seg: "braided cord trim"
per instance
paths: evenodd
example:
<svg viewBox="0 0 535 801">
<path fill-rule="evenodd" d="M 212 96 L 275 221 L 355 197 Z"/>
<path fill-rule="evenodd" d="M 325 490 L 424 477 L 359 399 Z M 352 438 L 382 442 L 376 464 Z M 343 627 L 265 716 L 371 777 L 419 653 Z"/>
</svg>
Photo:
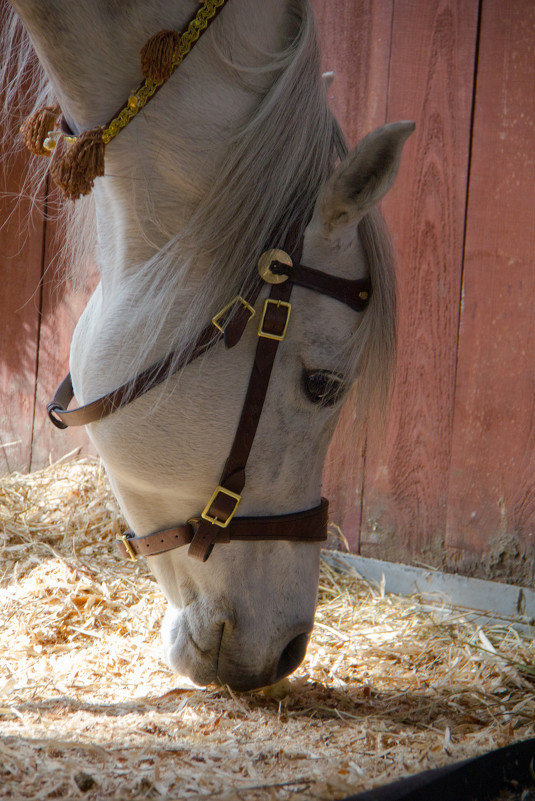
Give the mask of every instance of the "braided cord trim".
<svg viewBox="0 0 535 801">
<path fill-rule="evenodd" d="M 137 114 L 142 110 L 157 91 L 166 81 L 157 82 L 147 78 L 133 94 L 129 96 L 128 101 L 118 114 L 102 130 L 102 141 L 107 144 L 124 129 Z M 180 37 L 180 41 L 174 51 L 172 62 L 173 72 L 179 66 L 206 29 L 219 8 L 225 4 L 226 0 L 204 0 L 203 4 L 186 30 Z"/>
<path fill-rule="evenodd" d="M 127 104 L 119 113 L 116 117 L 109 122 L 107 126 L 103 128 L 102 135 L 103 142 L 107 144 L 125 128 L 130 122 L 145 106 L 151 98 L 164 82 L 155 82 L 150 79 L 146 79 L 141 85 L 135 93 L 129 96 Z"/>
<path fill-rule="evenodd" d="M 205 0 L 202 7 L 197 13 L 196 17 L 191 21 L 187 29 L 181 36 L 180 42 L 175 50 L 175 53 L 172 62 L 174 70 L 178 67 L 200 36 L 206 29 L 219 8 L 223 6 L 226 0 Z"/>
</svg>

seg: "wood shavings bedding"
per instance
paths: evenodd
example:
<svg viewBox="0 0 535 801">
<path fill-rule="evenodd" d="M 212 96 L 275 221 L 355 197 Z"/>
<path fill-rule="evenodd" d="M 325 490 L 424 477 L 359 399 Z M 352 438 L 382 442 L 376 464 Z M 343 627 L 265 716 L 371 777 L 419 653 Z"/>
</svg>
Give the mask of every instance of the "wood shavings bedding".
<svg viewBox="0 0 535 801">
<path fill-rule="evenodd" d="M 316 629 L 305 662 L 290 679 L 266 691 L 238 695 L 227 688 L 200 689 L 170 672 L 161 661 L 158 637 L 164 601 L 144 563 L 128 564 L 114 556 L 114 537 L 124 526 L 98 461 L 81 459 L 29 475 L 10 475 L 0 480 L 0 524 L 2 559 L 0 591 L 0 799 L 208 799 L 260 801 L 336 800 L 405 775 L 466 758 L 535 735 L 535 646 L 533 638 L 504 626 L 477 628 L 453 611 L 423 609 L 418 599 L 392 597 L 354 575 L 322 562 Z"/>
</svg>

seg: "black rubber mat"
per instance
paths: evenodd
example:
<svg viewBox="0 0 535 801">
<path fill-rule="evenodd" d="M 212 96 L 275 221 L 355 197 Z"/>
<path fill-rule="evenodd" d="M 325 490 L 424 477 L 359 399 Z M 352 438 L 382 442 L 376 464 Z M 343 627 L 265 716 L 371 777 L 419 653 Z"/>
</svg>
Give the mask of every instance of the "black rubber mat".
<svg viewBox="0 0 535 801">
<path fill-rule="evenodd" d="M 499 749 L 476 758 L 467 760 L 412 776 L 375 789 L 347 797 L 342 801 L 535 801 L 535 739 L 530 739 Z"/>
</svg>

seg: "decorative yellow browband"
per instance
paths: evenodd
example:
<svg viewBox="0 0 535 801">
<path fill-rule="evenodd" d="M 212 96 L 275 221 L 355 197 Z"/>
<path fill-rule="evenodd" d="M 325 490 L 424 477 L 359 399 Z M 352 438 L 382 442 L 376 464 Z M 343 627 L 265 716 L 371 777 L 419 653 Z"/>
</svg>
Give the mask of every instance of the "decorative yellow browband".
<svg viewBox="0 0 535 801">
<path fill-rule="evenodd" d="M 141 51 L 141 67 L 144 79 L 127 101 L 107 124 L 84 132 L 77 137 L 58 128 L 61 111 L 58 107 L 48 107 L 37 111 L 22 124 L 21 131 L 25 144 L 35 155 L 52 156 L 50 168 L 51 177 L 67 197 L 74 199 L 90 193 L 95 178 L 104 175 L 104 146 L 118 135 L 146 105 L 176 70 L 228 0 L 205 0 L 183 33 L 172 30 L 161 31 L 148 40 Z"/>
</svg>

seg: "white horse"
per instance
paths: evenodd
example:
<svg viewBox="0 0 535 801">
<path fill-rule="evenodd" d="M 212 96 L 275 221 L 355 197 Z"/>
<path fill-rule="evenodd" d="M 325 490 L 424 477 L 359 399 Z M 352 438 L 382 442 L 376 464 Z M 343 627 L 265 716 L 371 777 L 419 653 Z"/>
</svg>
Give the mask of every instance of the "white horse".
<svg viewBox="0 0 535 801">
<path fill-rule="evenodd" d="M 77 202 L 71 216 L 71 237 L 94 247 L 101 280 L 75 330 L 71 351 L 71 374 L 78 402 L 84 404 L 110 391 L 173 349 L 178 354 L 220 309 L 246 286 L 265 247 L 281 247 L 292 226 L 304 235 L 303 264 L 343 278 L 372 278 L 373 294 L 367 311 L 359 313 L 327 296 L 297 286 L 292 297 L 292 321 L 280 348 L 248 464 L 240 516 L 294 513 L 319 504 L 323 461 L 339 410 L 352 384 L 357 380 L 360 415 L 378 404 L 388 384 L 394 349 L 394 277 L 388 241 L 376 206 L 395 179 L 403 145 L 414 126 L 397 122 L 373 132 L 334 169 L 339 130 L 328 107 L 320 71 L 312 15 L 307 0 L 229 0 L 196 47 L 146 108 L 106 147 L 105 176 L 96 179 L 92 196 Z M 303 659 L 314 619 L 319 563 L 319 543 L 251 541 L 216 545 L 206 564 L 191 558 L 184 546 L 149 558 L 149 564 L 169 603 L 161 631 L 169 667 L 202 684 L 220 682 L 242 690 L 268 685 L 291 673 Z M 218 345 L 124 408 L 87 426 L 130 527 L 140 536 L 198 516 L 217 485 L 238 424 L 258 337 L 250 326 L 232 351 Z M 55 97 L 75 135 L 109 120 L 140 81 L 139 52 L 145 41 L 160 29 L 182 30 L 200 4 L 195 0 L 46 0 L 10 0 L 36 51 L 46 79 L 33 74 L 39 100 Z M 16 28 L 4 23 L 11 41 L 16 41 Z"/>
</svg>

